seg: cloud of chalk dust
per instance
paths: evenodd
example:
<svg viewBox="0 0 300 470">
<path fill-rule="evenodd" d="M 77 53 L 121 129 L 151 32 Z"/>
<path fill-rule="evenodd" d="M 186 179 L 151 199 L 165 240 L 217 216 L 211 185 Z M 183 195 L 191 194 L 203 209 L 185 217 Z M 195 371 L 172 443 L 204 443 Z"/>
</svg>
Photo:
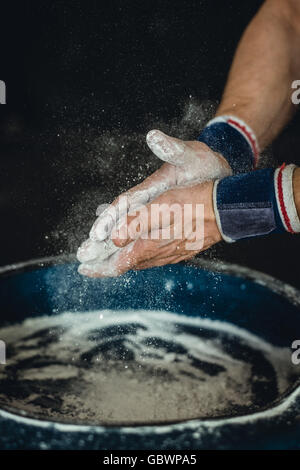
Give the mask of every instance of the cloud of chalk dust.
<svg viewBox="0 0 300 470">
<path fill-rule="evenodd" d="M 141 182 L 162 164 L 158 158 L 152 153 L 146 144 L 145 138 L 148 131 L 153 128 L 157 128 L 170 135 L 187 140 L 196 139 L 205 123 L 213 116 L 215 104 L 211 102 L 198 103 L 191 98 L 184 104 L 182 114 L 179 118 L 175 118 L 168 122 L 154 122 L 149 124 L 144 133 L 129 132 L 125 133 L 117 129 L 113 131 L 104 131 L 100 134 L 92 129 L 87 130 L 84 138 L 80 135 L 70 135 L 66 138 L 64 151 L 72 155 L 72 159 L 85 177 L 86 184 L 72 199 L 63 216 L 58 220 L 55 229 L 48 235 L 59 244 L 62 253 L 75 253 L 81 242 L 87 238 L 91 227 L 96 218 L 95 211 L 100 204 L 111 203 L 119 194 Z"/>
<path fill-rule="evenodd" d="M 71 125 L 63 130 L 62 153 L 68 156 L 68 161 L 73 163 L 67 164 L 66 183 L 70 189 L 70 181 L 75 188 L 70 197 L 68 188 L 68 196 L 64 202 L 64 209 L 55 224 L 55 228 L 48 235 L 50 244 L 61 254 L 75 254 L 80 244 L 88 237 L 91 227 L 95 220 L 97 207 L 101 204 L 111 203 L 118 195 L 141 182 L 154 171 L 161 166 L 161 162 L 150 150 L 146 144 L 145 138 L 148 131 L 154 128 L 159 129 L 167 134 L 186 140 L 192 140 L 197 137 L 205 125 L 214 115 L 217 104 L 211 101 L 198 102 L 192 96 L 183 103 L 181 115 L 168 121 L 147 119 L 144 132 L 125 132 L 118 127 L 111 131 L 101 131 L 90 124 L 84 128 L 74 130 Z M 60 291 L 70 295 L 70 283 L 74 274 L 72 270 L 68 278 L 63 275 L 59 281 L 55 276 L 49 282 L 49 287 L 54 294 L 60 282 Z M 213 247 L 201 255 L 215 259 L 218 255 L 218 247 Z M 82 299 L 85 295 L 87 280 L 79 276 L 81 282 L 76 289 L 82 293 Z M 270 155 L 264 154 L 261 160 L 264 165 L 267 159 L 270 163 Z M 124 281 L 116 278 L 115 283 Z M 218 278 L 216 274 L 216 283 Z"/>
<path fill-rule="evenodd" d="M 66 196 L 62 202 L 63 210 L 58 216 L 53 229 L 47 236 L 47 241 L 56 253 L 65 254 L 75 254 L 80 244 L 88 237 L 91 227 L 95 220 L 97 207 L 101 204 L 111 203 L 118 195 L 139 183 L 161 166 L 161 162 L 148 148 L 145 138 L 148 131 L 154 128 L 159 129 L 170 135 L 187 140 L 191 140 L 197 137 L 207 121 L 212 118 L 217 105 L 210 101 L 200 103 L 190 96 L 183 104 L 181 115 L 168 121 L 148 119 L 143 132 L 125 132 L 117 128 L 111 131 L 105 130 L 101 132 L 90 124 L 79 131 L 70 125 L 61 130 L 61 145 L 62 161 L 66 162 L 67 167 L 65 171 Z M 85 298 L 89 282 L 82 276 L 76 276 L 78 283 L 74 289 L 74 270 L 70 269 L 68 273 L 49 272 L 47 282 L 48 294 L 53 300 L 53 305 L 60 310 L 64 307 L 58 304 L 73 295 Z M 116 283 L 129 281 L 120 279 L 115 279 Z M 112 287 L 113 279 L 107 284 Z"/>
</svg>

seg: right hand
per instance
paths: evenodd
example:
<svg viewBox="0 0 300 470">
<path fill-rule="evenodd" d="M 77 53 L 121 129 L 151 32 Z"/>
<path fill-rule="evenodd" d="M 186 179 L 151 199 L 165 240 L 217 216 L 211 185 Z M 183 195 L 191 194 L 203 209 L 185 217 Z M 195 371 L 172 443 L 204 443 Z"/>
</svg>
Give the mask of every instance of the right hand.
<svg viewBox="0 0 300 470">
<path fill-rule="evenodd" d="M 153 130 L 148 133 L 146 138 L 148 146 L 156 156 L 166 163 L 141 183 L 119 196 L 110 206 L 103 210 L 103 205 L 98 208 L 96 214 L 98 216 L 90 232 L 90 238 L 81 245 L 77 253 L 78 260 L 82 263 L 98 263 L 105 259 L 116 251 L 123 249 L 116 247 L 110 237 L 111 231 L 130 213 L 147 204 L 169 189 L 199 183 L 209 180 L 226 177 L 232 174 L 231 168 L 223 156 L 213 151 L 204 143 L 197 141 L 184 141 L 166 135 L 158 130 Z M 112 258 L 116 260 L 116 255 Z"/>
</svg>

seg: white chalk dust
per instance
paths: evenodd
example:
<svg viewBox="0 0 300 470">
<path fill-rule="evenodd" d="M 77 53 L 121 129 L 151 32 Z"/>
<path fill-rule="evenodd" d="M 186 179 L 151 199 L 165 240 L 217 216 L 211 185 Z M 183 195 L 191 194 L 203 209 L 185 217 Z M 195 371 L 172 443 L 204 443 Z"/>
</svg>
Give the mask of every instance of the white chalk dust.
<svg viewBox="0 0 300 470">
<path fill-rule="evenodd" d="M 33 417 L 75 424 L 138 424 L 165 423 L 195 418 L 229 417 L 257 411 L 269 407 L 291 388 L 297 379 L 297 368 L 291 364 L 289 349 L 276 347 L 230 324 L 206 319 L 190 318 L 172 313 L 151 311 L 119 311 L 104 310 L 78 313 L 66 312 L 61 314 L 27 319 L 22 323 L 0 329 L 0 336 L 7 344 L 7 364 L 0 369 L 0 407 Z"/>
</svg>

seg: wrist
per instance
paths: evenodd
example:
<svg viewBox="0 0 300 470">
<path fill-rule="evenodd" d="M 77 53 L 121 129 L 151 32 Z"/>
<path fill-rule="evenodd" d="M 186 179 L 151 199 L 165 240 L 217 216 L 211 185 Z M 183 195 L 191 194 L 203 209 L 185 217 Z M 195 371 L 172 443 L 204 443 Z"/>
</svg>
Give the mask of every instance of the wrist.
<svg viewBox="0 0 300 470">
<path fill-rule="evenodd" d="M 210 121 L 202 131 L 197 140 L 204 143 L 210 147 L 215 152 L 222 155 L 226 159 L 234 174 L 249 172 L 257 165 L 259 154 L 259 150 L 256 137 L 251 128 L 243 121 L 234 116 L 226 115 L 216 117 Z"/>
<path fill-rule="evenodd" d="M 217 180 L 214 185 L 214 204 L 217 223 L 223 239 L 229 243 L 244 238 L 255 237 L 275 233 L 285 232 L 300 233 L 300 222 L 295 203 L 293 191 L 293 176 L 295 165 L 284 165 L 278 169 L 267 169 Z"/>
<path fill-rule="evenodd" d="M 203 206 L 204 213 L 202 213 L 201 218 L 201 224 L 204 223 L 204 234 L 206 241 L 209 239 L 211 243 L 209 244 L 214 244 L 219 242 L 223 239 L 217 223 L 216 216 L 213 198 L 214 182 L 213 180 L 204 182 L 196 185 L 190 188 L 189 199 L 192 199 L 194 204 Z"/>
<path fill-rule="evenodd" d="M 256 137 L 259 149 L 262 150 L 261 133 L 262 127 L 257 116 L 254 120 L 251 112 L 250 112 L 253 102 L 249 97 L 242 100 L 238 98 L 228 97 L 227 100 L 225 96 L 215 114 L 215 117 L 226 116 L 226 115 L 233 116 L 237 117 L 248 125 L 252 130 Z"/>
</svg>

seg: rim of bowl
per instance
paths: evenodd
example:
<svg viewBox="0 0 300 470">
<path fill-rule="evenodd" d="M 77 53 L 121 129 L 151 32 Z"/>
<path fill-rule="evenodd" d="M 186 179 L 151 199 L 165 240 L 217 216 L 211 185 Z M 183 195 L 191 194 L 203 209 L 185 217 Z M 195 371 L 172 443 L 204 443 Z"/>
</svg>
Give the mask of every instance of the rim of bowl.
<svg viewBox="0 0 300 470">
<path fill-rule="evenodd" d="M 118 423 L 114 424 L 73 424 L 66 422 L 36 418 L 21 413 L 0 408 L 0 417 L 11 419 L 15 421 L 20 421 L 26 424 L 44 428 L 53 427 L 59 430 L 78 432 L 91 431 L 100 431 L 112 429 L 121 429 L 129 432 L 151 430 L 159 428 L 163 432 L 164 430 L 168 432 L 172 429 L 189 426 L 196 427 L 202 426 L 213 427 L 220 425 L 239 423 L 260 418 L 267 418 L 266 414 L 277 416 L 276 410 L 282 408 L 285 412 L 289 407 L 286 401 L 294 402 L 300 394 L 300 379 L 293 387 L 293 388 L 281 396 L 271 407 L 262 409 L 253 413 L 248 413 L 231 417 L 195 418 L 165 422 L 160 421 L 150 424 L 142 423 L 122 424 Z M 195 258 L 191 260 L 178 263 L 187 266 L 198 267 L 205 270 L 212 271 L 222 274 L 226 274 L 252 281 L 286 298 L 296 306 L 300 306 L 300 290 L 270 275 L 254 269 L 225 261 L 202 258 Z M 0 266 L 0 278 L 28 271 L 32 269 L 45 267 L 74 262 L 78 261 L 75 254 L 70 254 L 37 258 L 3 266 Z"/>
</svg>

